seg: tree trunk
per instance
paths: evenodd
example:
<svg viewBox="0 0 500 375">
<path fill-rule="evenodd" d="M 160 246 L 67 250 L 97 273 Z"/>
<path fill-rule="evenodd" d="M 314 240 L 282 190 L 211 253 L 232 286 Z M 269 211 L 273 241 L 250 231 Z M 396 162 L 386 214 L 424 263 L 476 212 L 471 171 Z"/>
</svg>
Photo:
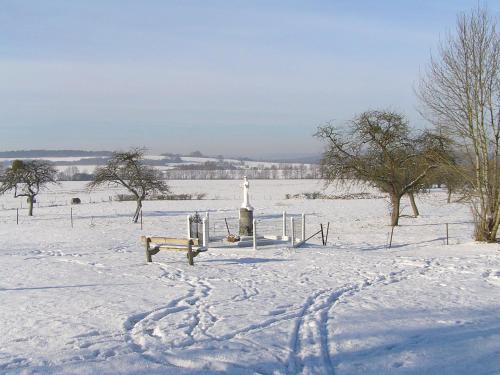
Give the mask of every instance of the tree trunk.
<svg viewBox="0 0 500 375">
<path fill-rule="evenodd" d="M 452 189 L 448 187 L 447 192 L 448 192 L 447 199 L 447 203 L 451 203 Z"/>
<path fill-rule="evenodd" d="M 418 217 L 419 215 L 419 211 L 415 201 L 414 193 L 413 192 L 409 192 L 408 194 L 410 201 L 413 212 L 415 217 Z"/>
<path fill-rule="evenodd" d="M 136 223 L 137 223 L 139 218 L 142 207 L 142 200 L 143 199 L 139 198 L 137 200 L 137 207 L 133 218 L 133 222 Z"/>
<path fill-rule="evenodd" d="M 499 223 L 497 222 L 493 222 L 492 228 L 490 232 L 490 236 L 489 237 L 488 242 L 493 243 L 497 242 L 497 235 L 499 227 Z"/>
<path fill-rule="evenodd" d="M 391 206 L 392 210 L 391 215 L 391 226 L 398 226 L 400 213 L 400 204 L 401 196 L 397 194 L 391 194 Z"/>
<path fill-rule="evenodd" d="M 497 223 L 495 223 L 494 217 L 490 216 L 486 219 L 486 221 L 484 227 L 485 231 L 483 241 L 485 241 L 489 243 L 496 243 L 497 241 L 497 235 L 498 227 Z"/>
<path fill-rule="evenodd" d="M 28 199 L 29 209 L 28 216 L 33 216 L 33 208 L 34 200 L 34 196 L 29 196 Z"/>
<path fill-rule="evenodd" d="M 497 224 L 493 217 L 484 214 L 476 208 L 473 212 L 475 225 L 474 232 L 474 239 L 477 241 L 492 243 L 498 242 L 497 241 L 498 222 Z"/>
<path fill-rule="evenodd" d="M 491 219 L 489 219 L 487 223 L 487 236 L 486 241 L 489 243 L 495 243 L 496 241 L 496 231 L 494 228 L 494 221 Z"/>
</svg>

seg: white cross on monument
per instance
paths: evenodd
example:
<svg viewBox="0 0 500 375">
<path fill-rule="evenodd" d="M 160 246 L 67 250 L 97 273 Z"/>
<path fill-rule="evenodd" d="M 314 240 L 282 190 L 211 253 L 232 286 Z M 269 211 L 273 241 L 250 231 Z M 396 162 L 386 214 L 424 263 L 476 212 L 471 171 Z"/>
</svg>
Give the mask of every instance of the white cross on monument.
<svg viewBox="0 0 500 375">
<path fill-rule="evenodd" d="M 243 188 L 243 202 L 241 206 L 241 208 L 244 208 L 250 211 L 253 211 L 253 207 L 250 205 L 249 198 L 249 184 L 248 180 L 246 176 L 244 176 L 244 181 L 242 186 Z"/>
</svg>

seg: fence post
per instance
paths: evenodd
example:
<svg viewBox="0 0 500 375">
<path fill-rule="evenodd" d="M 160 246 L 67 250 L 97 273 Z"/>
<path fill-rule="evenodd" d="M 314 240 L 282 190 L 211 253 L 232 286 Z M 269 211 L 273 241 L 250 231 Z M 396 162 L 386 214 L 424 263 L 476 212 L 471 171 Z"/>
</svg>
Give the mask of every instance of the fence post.
<svg viewBox="0 0 500 375">
<path fill-rule="evenodd" d="M 394 226 L 391 227 L 390 237 L 389 244 L 389 248 L 393 247 L 392 246 L 392 242 L 394 229 Z"/>
<path fill-rule="evenodd" d="M 70 210 L 71 226 L 73 229 L 73 209 L 71 206 Z"/>
<path fill-rule="evenodd" d="M 187 238 L 190 239 L 191 237 L 191 219 L 190 215 L 187 215 Z"/>
<path fill-rule="evenodd" d="M 257 235 L 256 224 L 256 220 L 254 217 L 253 222 L 253 250 L 257 250 Z"/>
<path fill-rule="evenodd" d="M 17 207 L 16 212 L 16 223 L 18 226 L 19 222 L 19 210 Z"/>
<path fill-rule="evenodd" d="M 208 220 L 206 217 L 202 219 L 202 233 L 203 247 L 204 247 L 208 248 L 209 240 L 209 235 Z"/>
<path fill-rule="evenodd" d="M 286 219 L 287 217 L 286 211 L 283 211 L 282 228 L 282 236 L 285 237 L 287 236 Z"/>
<path fill-rule="evenodd" d="M 207 235 L 206 233 L 207 239 L 207 245 L 209 241 L 210 243 L 210 229 L 209 224 L 210 222 L 209 217 L 209 213 L 207 210 L 206 214 L 206 218 L 205 216 L 206 222 L 206 229 Z"/>
<path fill-rule="evenodd" d="M 324 245 L 326 246 L 327 245 L 329 230 L 330 223 L 328 221 L 327 226 L 325 241 Z"/>
<path fill-rule="evenodd" d="M 301 218 L 302 221 L 301 226 L 302 226 L 301 235 L 301 241 L 304 241 L 306 237 L 305 236 L 305 215 L 303 212 Z"/>
<path fill-rule="evenodd" d="M 446 245 L 450 244 L 449 243 L 449 226 L 447 222 L 446 224 Z"/>
<path fill-rule="evenodd" d="M 291 246 L 294 247 L 295 237 L 294 219 L 293 217 L 292 217 L 290 218 L 291 232 Z"/>
</svg>

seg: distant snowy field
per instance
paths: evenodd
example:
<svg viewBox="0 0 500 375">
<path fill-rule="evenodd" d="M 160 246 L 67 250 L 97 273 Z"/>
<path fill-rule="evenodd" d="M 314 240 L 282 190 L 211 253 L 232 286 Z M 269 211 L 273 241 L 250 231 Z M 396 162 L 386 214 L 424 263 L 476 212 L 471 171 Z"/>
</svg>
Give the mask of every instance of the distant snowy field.
<svg viewBox="0 0 500 375">
<path fill-rule="evenodd" d="M 82 183 L 64 183 L 39 195 L 33 218 L 27 218 L 24 199 L 17 226 L 15 209 L 21 207 L 21 198 L 0 196 L 0 373 L 21 374 L 500 374 L 500 247 L 474 243 L 468 207 L 460 204 L 447 204 L 445 191 L 436 190 L 419 198 L 420 218 L 403 217 L 394 233 L 393 246 L 388 250 L 388 203 L 386 199 L 319 200 L 285 199 L 285 195 L 322 190 L 320 182 L 307 180 L 251 181 L 250 195 L 261 234 L 281 234 L 281 212 L 307 215 L 307 235 L 317 231 L 320 223 L 330 222 L 329 244 L 325 248 L 316 237 L 305 246 L 294 250 L 284 245 L 253 250 L 224 248 L 219 241 L 212 243 L 209 251 L 195 258 L 195 267 L 188 266 L 184 253 L 161 252 L 147 265 L 139 236 L 146 234 L 185 236 L 186 214 L 209 211 L 211 232 L 220 237 L 226 233 L 224 217 L 233 231 L 237 230 L 237 210 L 241 202 L 240 181 L 171 181 L 173 193 L 208 193 L 205 201 L 151 201 L 144 204 L 143 230 L 129 221 L 136 203 L 109 201 L 120 189 L 103 189 L 89 194 Z M 83 204 L 73 207 L 74 227 L 70 227 L 70 198 L 81 197 Z M 449 223 L 450 245 L 445 244 L 445 223 Z M 327 194 L 343 193 L 335 188 L 328 188 Z M 404 213 L 409 215 L 409 204 L 404 203 Z"/>
<path fill-rule="evenodd" d="M 76 167 L 82 173 L 93 173 L 94 171 L 100 165 L 94 165 L 85 163 L 79 164 L 79 160 L 83 162 L 87 159 L 100 158 L 100 157 L 89 156 L 87 157 L 37 157 L 33 159 L 44 160 L 53 162 L 57 171 L 62 172 L 71 167 Z M 168 163 L 162 166 L 156 166 L 157 169 L 162 170 L 166 170 L 179 167 L 183 165 L 202 165 L 207 162 L 216 162 L 220 159 L 208 157 L 196 157 L 182 156 L 182 162 L 178 162 Z M 245 168 L 269 168 L 273 166 L 279 167 L 282 163 L 261 161 L 241 161 L 234 159 L 222 159 L 226 162 L 236 164 L 242 163 Z M 0 158 L 0 165 L 4 164 L 4 167 L 8 167 L 14 159 L 29 160 L 32 158 L 21 158 Z M 160 160 L 165 159 L 165 156 L 157 155 L 146 155 L 145 160 Z M 286 164 L 295 166 L 308 165 L 310 164 L 296 163 L 286 163 Z M 61 162 L 72 162 L 71 166 Z"/>
</svg>

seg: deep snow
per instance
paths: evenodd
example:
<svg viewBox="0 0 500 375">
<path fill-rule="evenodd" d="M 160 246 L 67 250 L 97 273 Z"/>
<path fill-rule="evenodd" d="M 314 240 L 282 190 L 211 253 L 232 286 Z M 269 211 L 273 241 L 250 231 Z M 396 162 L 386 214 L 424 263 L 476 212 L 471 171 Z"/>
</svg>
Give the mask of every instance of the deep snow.
<svg viewBox="0 0 500 375">
<path fill-rule="evenodd" d="M 284 245 L 253 250 L 223 248 L 216 242 L 189 267 L 183 253 L 161 252 L 147 265 L 139 237 L 144 234 L 184 236 L 186 214 L 209 211 L 212 233 L 220 237 L 226 233 L 223 217 L 227 217 L 232 230 L 236 230 L 238 209 L 242 201 L 240 181 L 171 181 L 174 193 L 208 193 L 206 201 L 147 201 L 144 206 L 144 230 L 130 222 L 134 202 L 109 202 L 116 190 L 82 193 L 82 183 L 66 183 L 40 195 L 33 219 L 26 216 L 26 209 L 20 210 L 20 224 L 16 225 L 16 209 L 22 202 L 9 196 L 0 197 L 0 360 L 0 373 L 165 374 L 500 374 L 500 246 L 473 243 L 469 209 L 460 203 L 446 204 L 446 192 L 436 190 L 419 198 L 421 218 L 402 217 L 401 226 L 395 229 L 392 249 L 387 249 L 388 202 L 384 199 L 332 200 L 285 199 L 285 195 L 320 190 L 323 186 L 316 181 L 293 181 L 251 181 L 250 196 L 261 233 L 280 234 L 282 210 L 294 214 L 307 213 L 307 234 L 315 232 L 321 223 L 330 222 L 329 244 L 324 248 L 316 238 L 303 248 L 292 249 Z M 73 206 L 74 228 L 70 227 L 70 197 L 81 196 L 83 205 Z M 450 223 L 450 245 L 445 245 L 445 223 Z"/>
</svg>

